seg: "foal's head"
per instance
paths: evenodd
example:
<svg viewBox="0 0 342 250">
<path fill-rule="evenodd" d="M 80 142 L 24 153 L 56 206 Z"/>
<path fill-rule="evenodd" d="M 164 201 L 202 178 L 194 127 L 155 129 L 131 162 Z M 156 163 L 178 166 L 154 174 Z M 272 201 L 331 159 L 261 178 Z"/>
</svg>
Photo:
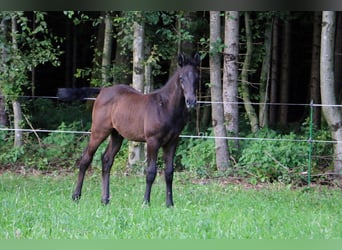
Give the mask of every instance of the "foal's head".
<svg viewBox="0 0 342 250">
<path fill-rule="evenodd" d="M 194 108 L 196 105 L 196 96 L 197 84 L 199 77 L 198 71 L 198 67 L 200 63 L 200 58 L 199 54 L 197 54 L 192 58 L 186 58 L 182 53 L 178 58 L 178 62 L 181 67 L 180 71 L 178 78 L 179 83 L 182 88 L 184 97 L 185 99 L 185 103 L 188 109 Z"/>
</svg>

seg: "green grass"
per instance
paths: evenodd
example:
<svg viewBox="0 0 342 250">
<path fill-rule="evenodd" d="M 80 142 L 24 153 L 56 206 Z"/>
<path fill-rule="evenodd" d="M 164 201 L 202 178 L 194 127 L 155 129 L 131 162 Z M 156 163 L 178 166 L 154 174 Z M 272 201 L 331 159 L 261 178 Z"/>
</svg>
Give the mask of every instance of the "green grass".
<svg viewBox="0 0 342 250">
<path fill-rule="evenodd" d="M 101 179 L 99 174 L 86 175 L 82 198 L 77 204 L 70 199 L 76 179 L 76 175 L 63 176 L 22 176 L 4 172 L 0 177 L 0 239 L 162 239 L 305 239 L 342 239 L 342 191 L 323 188 L 306 191 L 302 189 L 292 190 L 284 186 L 272 185 L 262 189 L 247 189 L 235 184 L 225 185 L 213 181 L 208 184 L 193 184 L 184 173 L 175 173 L 174 194 L 175 207 L 170 209 L 165 208 L 165 187 L 163 178 L 158 176 L 152 190 L 150 207 L 142 206 L 142 200 L 145 186 L 144 177 L 121 177 L 113 175 L 111 179 L 111 203 L 107 206 L 100 205 Z"/>
</svg>

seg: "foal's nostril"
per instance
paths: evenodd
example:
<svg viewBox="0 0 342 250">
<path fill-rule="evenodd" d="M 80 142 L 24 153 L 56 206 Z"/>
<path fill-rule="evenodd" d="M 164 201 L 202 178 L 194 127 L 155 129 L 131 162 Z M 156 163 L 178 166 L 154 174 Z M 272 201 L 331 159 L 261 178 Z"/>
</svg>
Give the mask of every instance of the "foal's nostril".
<svg viewBox="0 0 342 250">
<path fill-rule="evenodd" d="M 187 99 L 186 102 L 187 109 L 188 108 L 194 108 L 195 107 L 197 102 L 195 101 L 197 100 L 191 100 Z"/>
</svg>

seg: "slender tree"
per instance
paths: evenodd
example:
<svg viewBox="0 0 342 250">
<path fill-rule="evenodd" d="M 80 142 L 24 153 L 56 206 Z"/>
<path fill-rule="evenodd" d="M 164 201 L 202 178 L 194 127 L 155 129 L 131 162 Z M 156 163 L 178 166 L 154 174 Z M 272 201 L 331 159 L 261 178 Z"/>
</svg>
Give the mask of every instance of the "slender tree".
<svg viewBox="0 0 342 250">
<path fill-rule="evenodd" d="M 267 22 L 265 23 L 264 40 L 264 52 L 261 70 L 260 77 L 260 83 L 259 94 L 260 98 L 259 111 L 259 121 L 260 127 L 267 127 L 268 125 L 268 105 L 266 105 L 269 99 L 269 90 L 270 68 L 271 51 L 272 31 L 272 23 L 273 19 L 274 18 L 271 17 L 267 18 Z"/>
<path fill-rule="evenodd" d="M 337 104 L 337 100 L 334 83 L 335 83 L 334 74 L 334 45 L 336 21 L 336 15 L 334 11 L 323 11 L 322 16 L 321 46 L 320 61 L 320 71 L 321 85 L 320 83 L 321 97 L 323 106 L 322 108 L 324 116 L 330 128 L 331 133 L 333 138 L 336 142 L 334 145 L 334 161 L 333 159 L 335 173 L 341 177 L 342 173 L 342 115 L 339 107 L 335 106 Z"/>
<path fill-rule="evenodd" d="M 282 40 L 283 40 L 281 52 L 280 85 L 280 102 L 286 105 L 280 105 L 280 112 L 279 110 L 280 115 L 279 119 L 280 125 L 284 125 L 283 126 L 287 125 L 288 117 L 288 105 L 285 103 L 288 103 L 289 94 L 289 90 L 290 60 L 290 47 L 291 25 L 289 20 L 285 18 L 284 23 L 284 25 L 282 35 Z"/>
<path fill-rule="evenodd" d="M 246 48 L 246 53 L 241 74 L 241 90 L 245 108 L 250 124 L 252 132 L 256 132 L 259 128 L 259 124 L 257 115 L 256 114 L 255 110 L 251 103 L 249 88 L 249 73 L 251 62 L 253 46 L 252 44 L 251 21 L 249 12 L 245 12 L 244 17 L 245 17 L 246 39 L 246 43 L 247 50 Z"/>
<path fill-rule="evenodd" d="M 320 92 L 320 51 L 321 29 L 321 22 L 322 18 L 321 16 L 321 12 L 317 11 L 318 12 L 314 12 L 313 29 L 313 37 L 312 48 L 310 82 L 310 100 L 313 100 L 314 103 L 317 104 L 321 103 Z M 315 107 L 313 121 L 317 128 L 319 128 L 321 123 L 321 107 Z"/>
<path fill-rule="evenodd" d="M 144 70 L 144 92 L 145 94 L 151 92 L 153 89 L 153 85 L 152 68 L 152 64 L 151 60 L 148 60 L 152 57 L 151 52 L 151 48 L 150 44 L 146 44 L 145 47 L 145 55 L 147 59 L 145 63 Z"/>
<path fill-rule="evenodd" d="M 337 94 L 337 101 L 339 104 L 342 100 L 342 66 L 341 68 L 342 62 L 342 14 L 339 10 L 339 12 L 336 12 L 336 26 L 335 47 L 335 56 L 334 60 L 335 70 L 334 74 L 335 78 L 335 90 Z"/>
<path fill-rule="evenodd" d="M 22 110 L 21 105 L 17 97 L 12 100 L 13 113 L 14 119 L 14 127 L 15 131 L 14 144 L 15 147 L 18 147 L 22 146 L 23 141 L 21 128 L 22 118 Z M 11 16 L 11 25 L 12 43 L 12 47 L 14 54 L 20 54 L 18 53 L 17 32 L 18 32 L 17 27 L 17 18 L 15 14 Z"/>
<path fill-rule="evenodd" d="M 0 90 L 0 127 L 6 127 L 8 123 L 8 119 L 5 106 L 6 106 L 5 101 L 5 97 L 2 92 L 1 87 Z M 7 23 L 6 17 L 4 17 L 1 19 L 0 30 L 1 41 L 6 41 L 7 27 L 6 21 Z M 0 61 L 0 72 L 4 71 L 3 66 L 5 64 L 7 57 L 7 52 L 4 46 L 1 46 L 1 50 L 0 52 L 1 56 Z"/>
<path fill-rule="evenodd" d="M 239 41 L 239 11 L 225 11 L 225 37 L 224 42 L 226 46 L 224 49 L 223 86 L 223 90 L 224 112 L 225 122 L 227 133 L 236 137 L 238 136 L 239 130 L 239 123 L 238 100 L 238 63 Z M 239 149 L 239 144 L 236 139 L 234 144 L 236 149 Z"/>
<path fill-rule="evenodd" d="M 134 22 L 133 27 L 134 31 L 133 32 L 133 79 L 132 83 L 134 88 L 143 93 L 144 93 L 144 72 L 145 74 L 144 65 L 144 26 L 142 18 L 142 13 L 138 11 L 135 15 L 137 20 Z M 145 144 L 137 142 L 129 142 L 129 157 L 128 162 L 129 166 L 140 165 L 144 161 L 145 157 Z M 134 112 L 133 110 L 130 112 Z"/>
<path fill-rule="evenodd" d="M 210 74 L 211 94 L 212 102 L 212 122 L 214 133 L 217 138 L 215 138 L 216 155 L 216 159 L 217 169 L 220 171 L 226 171 L 229 166 L 228 147 L 227 139 L 221 138 L 226 136 L 226 130 L 224 124 L 224 113 L 222 101 L 223 101 L 222 94 L 221 69 L 221 63 L 219 50 L 218 46 L 221 42 L 220 33 L 220 11 L 210 11 L 210 50 L 209 54 Z"/>
<path fill-rule="evenodd" d="M 272 29 L 272 43 L 271 47 L 272 52 L 271 59 L 271 66 L 270 87 L 270 102 L 271 104 L 269 108 L 269 124 L 271 125 L 275 125 L 277 121 L 278 117 L 277 116 L 277 110 L 278 110 L 276 105 L 272 105 L 277 102 L 278 102 L 278 72 L 279 72 L 278 68 L 279 55 L 278 50 L 279 52 L 278 44 L 279 46 L 278 37 L 279 19 L 277 15 L 276 15 L 273 22 Z"/>
<path fill-rule="evenodd" d="M 108 84 L 110 80 L 110 73 L 112 52 L 113 30 L 112 19 L 111 12 L 109 11 L 105 13 L 104 20 L 104 26 L 105 24 L 104 33 L 104 41 L 103 45 L 102 62 L 102 82 L 103 86 Z"/>
</svg>

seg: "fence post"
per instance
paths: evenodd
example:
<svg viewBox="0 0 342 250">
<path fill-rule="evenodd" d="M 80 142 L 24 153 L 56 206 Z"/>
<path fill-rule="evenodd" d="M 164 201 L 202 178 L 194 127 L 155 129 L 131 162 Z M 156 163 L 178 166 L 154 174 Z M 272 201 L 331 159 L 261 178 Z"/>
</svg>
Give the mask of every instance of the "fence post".
<svg viewBox="0 0 342 250">
<path fill-rule="evenodd" d="M 310 116 L 309 133 L 309 137 L 308 141 L 309 145 L 308 160 L 308 175 L 307 179 L 308 185 L 309 187 L 311 184 L 311 176 L 312 158 L 312 153 L 313 143 L 312 139 L 313 127 L 313 107 L 314 105 L 313 100 L 311 100 L 310 105 Z"/>
</svg>

